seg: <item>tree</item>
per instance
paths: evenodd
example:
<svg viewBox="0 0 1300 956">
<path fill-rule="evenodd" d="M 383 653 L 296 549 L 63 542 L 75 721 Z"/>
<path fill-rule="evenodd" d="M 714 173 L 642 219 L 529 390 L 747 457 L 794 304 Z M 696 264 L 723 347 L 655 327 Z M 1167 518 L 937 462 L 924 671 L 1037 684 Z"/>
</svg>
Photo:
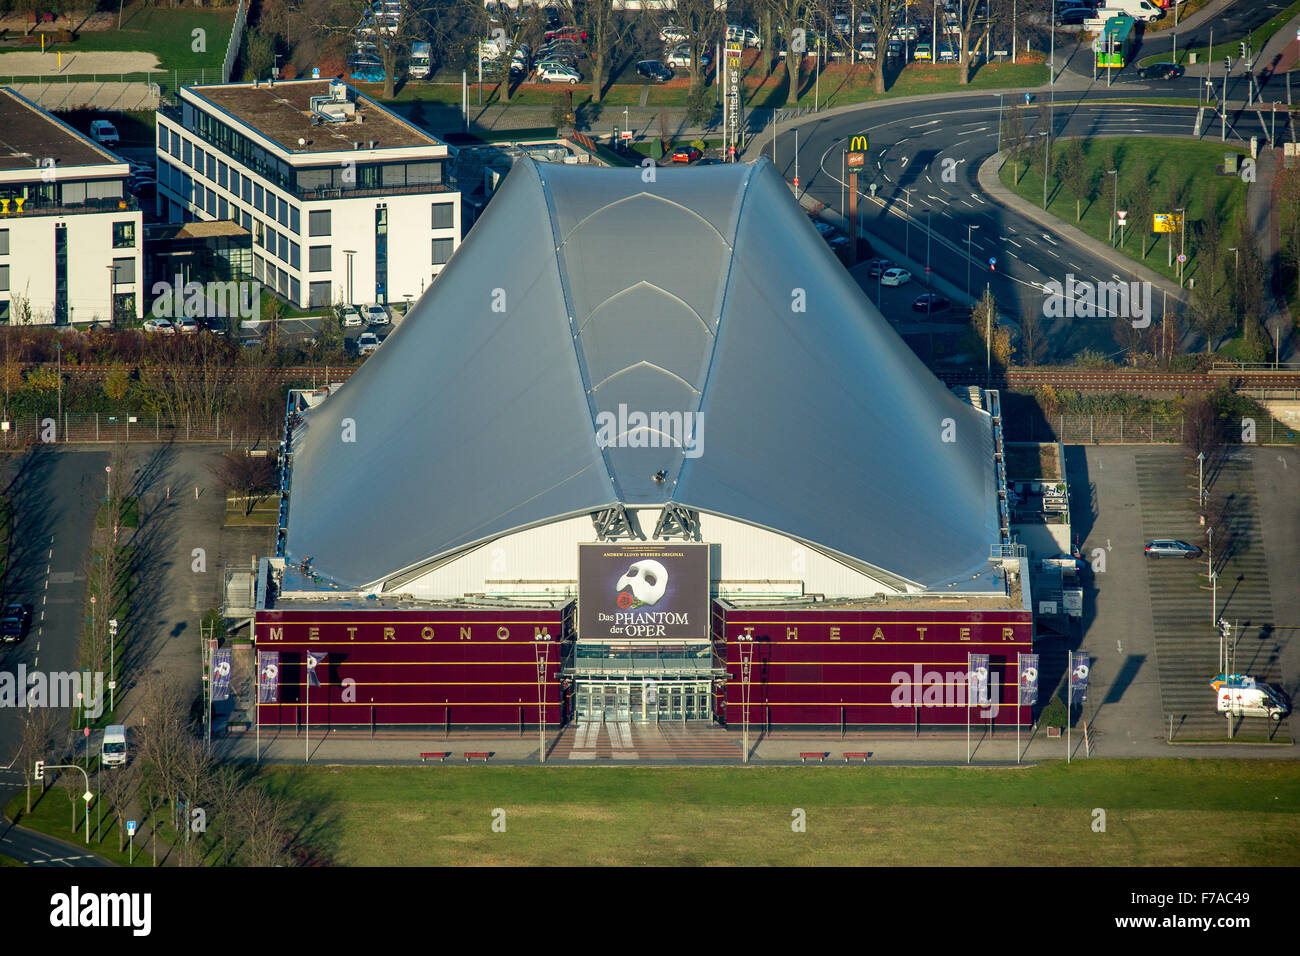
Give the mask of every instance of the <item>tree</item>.
<svg viewBox="0 0 1300 956">
<path fill-rule="evenodd" d="M 667 24 L 669 19 L 686 35 L 682 45 L 686 48 L 690 63 L 690 92 L 703 88 L 707 73 L 702 64 L 702 55 L 712 47 L 716 39 L 724 33 L 726 14 L 713 0 L 678 0 L 675 10 L 670 13 L 659 8 L 651 21 L 652 26 L 657 29 Z M 721 64 L 714 64 L 715 71 Z"/>
<path fill-rule="evenodd" d="M 130 379 L 129 374 L 121 363 L 115 363 L 106 376 L 103 386 L 103 390 L 106 396 L 115 403 L 120 402 L 126 397 L 129 387 Z"/>
<path fill-rule="evenodd" d="M 1131 366 L 1136 366 L 1146 337 L 1146 329 L 1134 326 L 1132 319 L 1125 316 L 1117 316 L 1112 323 L 1112 337 L 1121 350 L 1125 353 L 1127 363 Z"/>
<path fill-rule="evenodd" d="M 991 292 L 991 286 L 986 286 L 985 292 L 972 308 L 970 315 L 970 323 L 979 340 L 989 351 L 990 359 L 992 363 L 1004 368 L 1010 365 L 1012 350 L 1010 339 L 1010 330 L 1000 325 L 998 319 L 995 299 Z M 990 347 L 989 335 L 992 340 Z"/>
<path fill-rule="evenodd" d="M 26 789 L 26 811 L 31 813 L 31 785 L 34 779 L 36 761 L 50 762 L 61 723 L 58 713 L 52 708 L 35 706 L 21 715 L 18 761 L 23 775 Z M 48 779 L 46 775 L 41 781 L 43 793 Z"/>
<path fill-rule="evenodd" d="M 245 58 L 250 79 L 266 79 L 275 63 L 275 36 L 253 27 L 246 34 Z"/>
<path fill-rule="evenodd" d="M 1071 138 L 1066 141 L 1063 149 L 1056 161 L 1056 176 L 1074 196 L 1076 201 L 1076 222 L 1081 220 L 1081 203 L 1085 198 L 1091 201 L 1089 190 L 1091 175 L 1082 142 L 1079 138 Z"/>
<path fill-rule="evenodd" d="M 1022 312 L 1021 325 L 1021 364 L 1027 366 L 1038 366 L 1044 363 L 1048 350 L 1048 342 L 1037 310 L 1031 308 Z"/>
<path fill-rule="evenodd" d="M 106 774 L 101 768 L 100 795 L 107 804 L 111 815 L 116 821 L 119 838 L 119 852 L 123 849 L 125 842 L 124 823 L 130 810 L 130 804 L 135 794 L 138 783 L 138 769 L 135 764 L 110 769 Z"/>
<path fill-rule="evenodd" d="M 636 23 L 634 18 L 623 15 L 616 9 L 615 0 L 586 0 L 578 5 L 572 0 L 565 0 L 558 6 L 569 14 L 569 19 L 587 33 L 586 49 L 588 53 L 591 72 L 591 102 L 596 105 L 602 101 L 607 68 L 616 51 L 629 36 Z"/>
<path fill-rule="evenodd" d="M 399 67 L 404 66 L 413 42 L 422 38 L 428 31 L 428 24 L 419 6 L 409 0 L 404 0 L 395 13 L 379 13 L 372 8 L 373 0 L 325 0 L 314 29 L 323 38 L 342 35 L 351 38 L 355 44 L 369 44 L 368 48 L 378 57 L 384 68 L 383 99 L 394 98 Z"/>
<path fill-rule="evenodd" d="M 988 35 L 994 23 L 993 6 L 996 0 L 986 0 L 982 3 L 968 1 L 960 9 L 963 15 L 959 21 L 961 47 L 959 53 L 959 81 L 963 86 L 970 82 L 974 59 L 979 47 Z"/>
<path fill-rule="evenodd" d="M 281 865 L 288 860 L 287 806 L 281 797 L 268 793 L 264 786 L 250 785 L 242 790 L 236 803 L 237 809 L 235 815 L 237 831 L 242 839 L 243 854 L 249 865 L 259 867 L 267 867 Z"/>
<path fill-rule="evenodd" d="M 1184 445 L 1192 456 L 1203 454 L 1212 459 L 1223 444 L 1223 433 L 1220 419 L 1211 401 L 1205 396 L 1197 396 L 1185 400 L 1183 408 L 1183 427 Z"/>
<path fill-rule="evenodd" d="M 1131 184 L 1125 201 L 1128 211 L 1129 232 L 1138 234 L 1141 257 L 1144 261 L 1147 252 L 1146 243 L 1147 237 L 1151 234 L 1155 199 L 1150 179 L 1141 176 L 1137 181 Z"/>
<path fill-rule="evenodd" d="M 874 87 L 876 93 L 882 94 L 886 91 L 885 82 L 885 69 L 888 38 L 894 27 L 897 13 L 901 10 L 895 0 L 863 0 L 862 11 L 868 15 L 876 30 L 876 39 L 878 50 L 874 68 Z"/>
<path fill-rule="evenodd" d="M 243 500 L 246 516 L 250 514 L 258 501 L 278 489 L 276 463 L 270 456 L 254 457 L 241 450 L 224 452 L 210 467 L 210 472 L 227 494 Z"/>
<path fill-rule="evenodd" d="M 1003 151 L 1011 162 L 1013 167 L 1013 182 L 1019 183 L 1018 166 L 1020 157 L 1025 153 L 1027 146 L 1027 134 L 1024 108 L 1020 106 L 1013 106 L 1006 114 L 1001 137 Z"/>
</svg>

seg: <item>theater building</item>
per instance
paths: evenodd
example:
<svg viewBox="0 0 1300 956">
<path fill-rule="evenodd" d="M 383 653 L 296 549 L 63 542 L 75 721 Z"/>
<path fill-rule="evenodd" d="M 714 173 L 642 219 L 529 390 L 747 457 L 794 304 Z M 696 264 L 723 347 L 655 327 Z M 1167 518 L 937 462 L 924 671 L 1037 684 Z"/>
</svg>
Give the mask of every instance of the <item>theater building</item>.
<svg viewBox="0 0 1300 956">
<path fill-rule="evenodd" d="M 1025 550 L 1011 540 L 997 392 L 951 393 L 914 357 L 827 249 L 769 162 L 651 171 L 517 162 L 453 261 L 381 347 L 344 385 L 292 393 L 286 415 L 278 552 L 257 562 L 254 607 L 263 725 L 316 725 L 503 727 L 547 721 L 766 723 L 776 726 L 927 726 L 964 724 L 977 703 L 981 721 L 1028 721 L 1029 708 L 1018 706 L 1021 656 L 1034 650 Z M 968 695 L 970 672 L 979 673 L 979 696 Z"/>
</svg>

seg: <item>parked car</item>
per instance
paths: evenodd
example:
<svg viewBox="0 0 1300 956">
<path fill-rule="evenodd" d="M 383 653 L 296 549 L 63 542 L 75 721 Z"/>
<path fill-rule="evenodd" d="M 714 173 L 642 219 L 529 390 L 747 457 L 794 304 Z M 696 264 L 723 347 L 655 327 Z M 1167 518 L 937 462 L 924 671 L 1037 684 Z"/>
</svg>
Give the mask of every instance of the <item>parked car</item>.
<svg viewBox="0 0 1300 956">
<path fill-rule="evenodd" d="M 817 219 L 812 219 L 811 222 L 814 227 L 824 239 L 834 234 L 836 231 L 834 227 L 825 221 Z"/>
<path fill-rule="evenodd" d="M 197 320 L 201 330 L 209 332 L 210 334 L 224 336 L 228 335 L 228 330 L 227 319 L 223 317 L 205 317 Z"/>
<path fill-rule="evenodd" d="M 240 348 L 253 349 L 260 349 L 266 344 L 260 334 L 245 331 L 241 335 L 239 342 Z"/>
<path fill-rule="evenodd" d="M 143 327 L 145 332 L 154 333 L 173 334 L 177 331 L 170 321 L 164 318 L 152 318 L 144 320 Z"/>
<path fill-rule="evenodd" d="M 1139 78 L 1150 80 L 1167 80 L 1181 78 L 1185 73 L 1185 69 L 1181 66 L 1171 63 L 1165 62 L 1151 65 L 1139 70 Z"/>
<path fill-rule="evenodd" d="M 540 71 L 544 67 L 549 69 L 554 68 L 578 72 L 578 62 L 576 57 L 566 54 L 551 54 L 538 61 L 535 68 Z"/>
<path fill-rule="evenodd" d="M 25 604 L 15 603 L 7 606 L 0 621 L 0 640 L 7 642 L 17 642 L 21 641 L 29 629 L 32 610 L 30 606 Z"/>
<path fill-rule="evenodd" d="M 1094 15 L 1091 9 L 1076 7 L 1059 11 L 1056 18 L 1056 27 L 1082 26 L 1085 20 L 1092 19 Z"/>
<path fill-rule="evenodd" d="M 882 273 L 894 266 L 891 260 L 884 258 L 871 259 L 867 264 L 867 276 L 874 278 L 882 275 Z"/>
<path fill-rule="evenodd" d="M 1197 558 L 1201 555 L 1203 551 L 1199 547 L 1177 539 L 1154 539 L 1147 543 L 1144 550 L 1147 557 L 1153 558 L 1170 557 Z"/>
<path fill-rule="evenodd" d="M 911 306 L 914 311 L 929 314 L 946 311 L 951 308 L 951 301 L 944 297 L 930 292 L 916 298 Z"/>
<path fill-rule="evenodd" d="M 677 46 L 665 54 L 665 63 L 672 67 L 687 69 L 691 68 L 691 58 L 689 49 L 684 46 Z M 709 50 L 705 49 L 701 51 L 700 59 L 702 68 L 706 70 L 711 66 L 713 57 Z"/>
<path fill-rule="evenodd" d="M 910 281 L 912 276 L 908 270 L 897 267 L 887 269 L 880 275 L 880 284 L 887 286 L 900 286 Z"/>
<path fill-rule="evenodd" d="M 559 27 L 561 28 L 546 31 L 543 35 L 543 42 L 550 42 L 557 39 L 563 39 L 586 42 L 588 39 L 588 33 L 584 30 L 574 27 Z"/>
<path fill-rule="evenodd" d="M 876 44 L 872 41 L 864 41 L 859 48 L 859 54 L 866 60 L 875 60 L 877 57 L 877 51 Z"/>
<path fill-rule="evenodd" d="M 661 42 L 681 42 L 689 39 L 689 32 L 684 28 L 678 25 L 669 23 L 660 30 L 658 35 Z"/>
<path fill-rule="evenodd" d="M 927 43 L 920 43 L 915 47 L 914 60 L 919 61 L 932 61 L 931 45 Z"/>
<path fill-rule="evenodd" d="M 761 49 L 761 40 L 753 29 L 734 24 L 727 24 L 725 38 L 728 43 L 742 42 L 745 47 L 750 48 Z"/>
<path fill-rule="evenodd" d="M 858 24 L 858 33 L 868 35 L 876 33 L 876 28 L 873 20 L 871 16 L 867 11 L 860 14 Z"/>
<path fill-rule="evenodd" d="M 367 355 L 377 351 L 381 343 L 378 337 L 375 333 L 367 331 L 362 333 L 356 341 L 356 346 L 359 354 L 363 355 Z"/>
<path fill-rule="evenodd" d="M 187 334 L 195 334 L 199 331 L 200 327 L 196 318 L 190 317 L 180 317 L 175 320 L 173 324 L 177 332 Z"/>
<path fill-rule="evenodd" d="M 566 83 L 575 86 L 582 78 L 581 74 L 575 69 L 556 63 L 543 62 L 536 67 L 536 77 L 539 82 L 546 83 Z"/>
<path fill-rule="evenodd" d="M 105 120 L 93 120 L 90 127 L 90 135 L 94 140 L 102 145 L 118 145 L 120 141 L 119 134 L 112 122 Z"/>
<path fill-rule="evenodd" d="M 364 321 L 360 313 L 356 307 L 351 305 L 343 306 L 340 317 L 341 323 L 344 327 L 358 327 L 363 325 Z"/>
<path fill-rule="evenodd" d="M 697 166 L 704 166 L 719 165 L 723 164 L 721 158 L 709 157 L 703 157 L 694 164 Z"/>
<path fill-rule="evenodd" d="M 644 60 L 637 63 L 636 68 L 638 74 L 642 77 L 658 83 L 666 82 L 674 77 L 674 70 L 657 60 Z"/>
<path fill-rule="evenodd" d="M 670 162 L 675 163 L 690 163 L 698 161 L 702 156 L 702 151 L 693 146 L 687 146 L 677 147 L 670 153 Z"/>
<path fill-rule="evenodd" d="M 384 306 L 377 304 L 372 304 L 366 308 L 366 320 L 372 325 L 384 325 L 389 324 L 390 318 Z"/>
</svg>

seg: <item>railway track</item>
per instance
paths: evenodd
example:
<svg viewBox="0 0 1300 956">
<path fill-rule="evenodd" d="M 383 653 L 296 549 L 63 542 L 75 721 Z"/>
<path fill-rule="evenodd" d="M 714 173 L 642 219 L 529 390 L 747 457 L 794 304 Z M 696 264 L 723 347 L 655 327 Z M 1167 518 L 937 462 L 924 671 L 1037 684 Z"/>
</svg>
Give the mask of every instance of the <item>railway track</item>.
<svg viewBox="0 0 1300 956">
<path fill-rule="evenodd" d="M 1225 385 L 1234 388 L 1300 389 L 1300 370 L 1289 371 L 1222 369 L 1196 373 L 1175 373 L 1123 370 L 1013 369 L 993 374 L 991 385 L 1000 388 L 1023 389 L 1042 386 L 1092 392 L 1164 392 L 1168 393 L 1207 392 Z M 169 369 L 169 373 L 178 377 L 211 378 L 225 385 L 254 378 L 279 384 L 340 382 L 357 370 L 352 366 L 300 366 L 280 368 L 231 367 L 206 370 L 186 367 Z M 986 380 L 984 372 L 968 370 L 940 370 L 935 373 L 947 386 L 984 385 Z M 62 371 L 68 378 L 102 380 L 114 367 L 102 365 L 63 366 Z M 25 366 L 55 370 L 53 362 Z M 138 369 L 127 365 L 127 371 L 134 373 Z"/>
</svg>

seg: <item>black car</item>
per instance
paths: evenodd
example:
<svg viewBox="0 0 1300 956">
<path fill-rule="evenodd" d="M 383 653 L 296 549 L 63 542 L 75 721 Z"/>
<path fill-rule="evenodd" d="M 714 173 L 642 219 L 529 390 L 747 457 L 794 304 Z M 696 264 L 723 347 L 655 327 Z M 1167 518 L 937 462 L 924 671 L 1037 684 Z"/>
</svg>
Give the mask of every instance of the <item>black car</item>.
<svg viewBox="0 0 1300 956">
<path fill-rule="evenodd" d="M 657 60 L 644 60 L 637 63 L 636 69 L 639 75 L 652 81 L 660 83 L 670 81 L 674 76 L 674 70 Z"/>
<path fill-rule="evenodd" d="M 0 640 L 7 642 L 17 642 L 21 641 L 29 629 L 32 610 L 29 605 L 21 604 L 12 604 L 5 607 L 4 616 L 0 620 Z"/>
<path fill-rule="evenodd" d="M 1178 65 L 1166 62 L 1152 65 L 1139 69 L 1139 78 L 1151 80 L 1160 80 L 1177 79 L 1185 75 L 1185 69 Z"/>
<path fill-rule="evenodd" d="M 947 311 L 951 308 L 951 301 L 937 294 L 928 293 L 917 297 L 912 304 L 913 311 L 929 314 Z"/>
<path fill-rule="evenodd" d="M 867 276 L 874 278 L 879 276 L 886 270 L 893 267 L 894 263 L 890 260 L 882 258 L 871 259 L 867 264 Z"/>
<path fill-rule="evenodd" d="M 1094 13 L 1091 9 L 1085 8 L 1071 8 L 1058 12 L 1056 20 L 1056 25 L 1061 27 L 1068 26 L 1079 26 L 1083 25 L 1084 21 L 1094 17 Z"/>
<path fill-rule="evenodd" d="M 200 330 L 206 331 L 214 335 L 225 336 L 229 335 L 228 320 L 223 317 L 201 317 L 196 320 L 199 326 Z"/>
</svg>

